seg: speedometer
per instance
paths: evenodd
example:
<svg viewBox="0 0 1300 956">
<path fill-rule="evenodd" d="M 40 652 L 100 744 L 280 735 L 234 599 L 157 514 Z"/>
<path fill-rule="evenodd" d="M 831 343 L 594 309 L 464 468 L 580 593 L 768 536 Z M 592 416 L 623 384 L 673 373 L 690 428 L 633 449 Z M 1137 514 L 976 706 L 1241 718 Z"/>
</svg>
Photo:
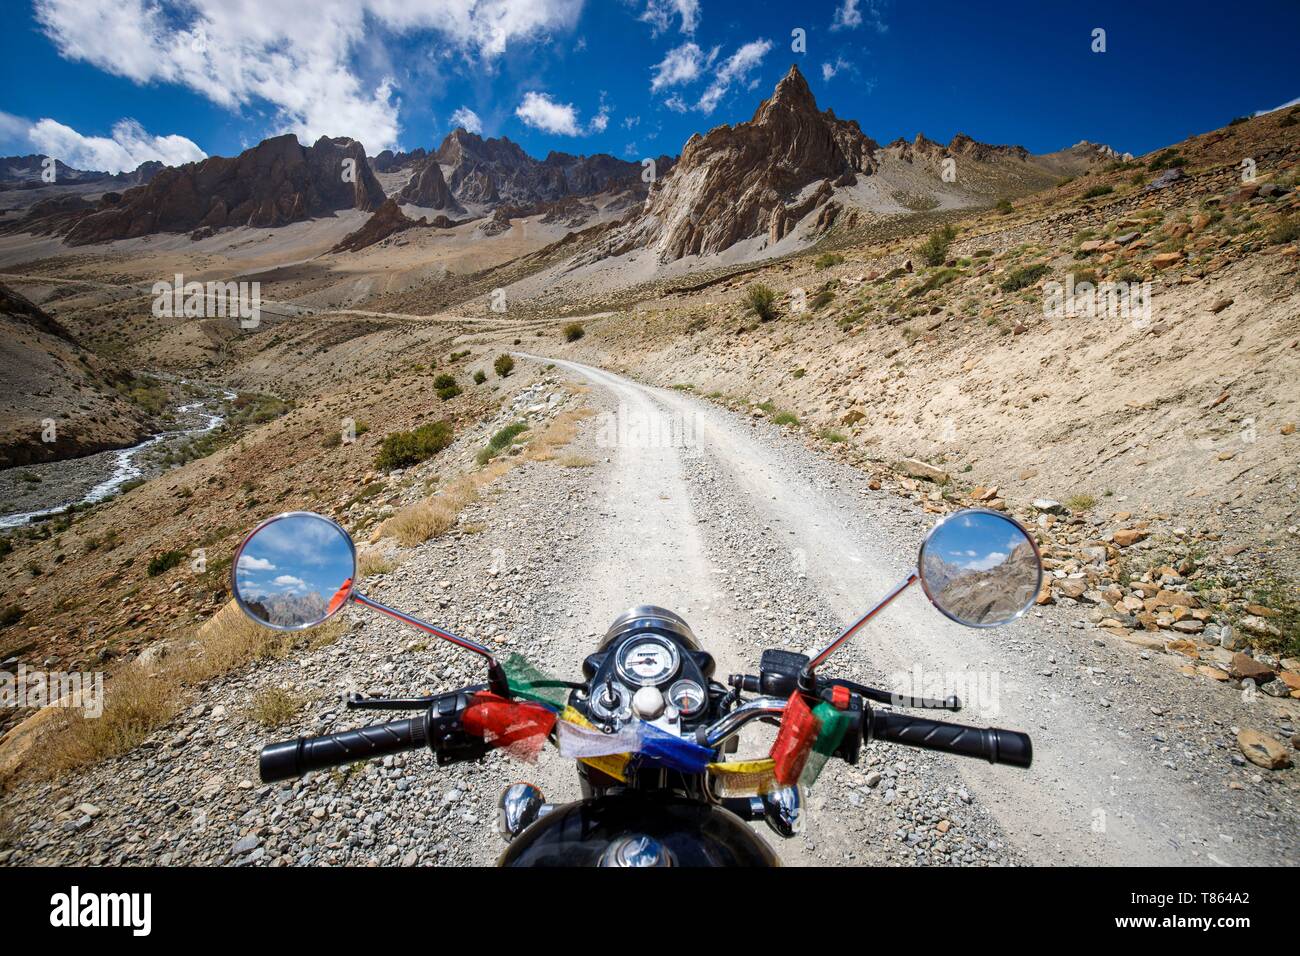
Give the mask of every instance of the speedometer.
<svg viewBox="0 0 1300 956">
<path fill-rule="evenodd" d="M 620 651 L 617 661 L 617 668 L 621 676 L 630 684 L 637 686 L 655 686 L 664 683 L 676 674 L 679 664 L 679 657 L 677 649 L 670 640 L 654 637 L 629 640 Z"/>
</svg>

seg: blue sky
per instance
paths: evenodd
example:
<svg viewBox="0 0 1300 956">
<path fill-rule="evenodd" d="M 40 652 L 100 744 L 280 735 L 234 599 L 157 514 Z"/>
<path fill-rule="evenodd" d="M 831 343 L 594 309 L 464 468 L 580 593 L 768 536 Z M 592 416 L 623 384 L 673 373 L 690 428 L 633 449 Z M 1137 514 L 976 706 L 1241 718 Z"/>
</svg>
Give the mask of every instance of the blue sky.
<svg viewBox="0 0 1300 956">
<path fill-rule="evenodd" d="M 372 154 L 387 146 L 436 146 L 460 117 L 487 135 L 507 135 L 538 157 L 553 149 L 577 153 L 605 152 L 631 159 L 678 151 L 691 133 L 746 119 L 793 61 L 804 70 L 820 105 L 854 120 L 881 143 L 920 132 L 945 142 L 960 130 L 984 142 L 1021 144 L 1041 153 L 1087 139 L 1139 154 L 1300 96 L 1295 44 L 1300 32 L 1300 2 L 1258 2 L 1238 14 L 1218 3 L 927 2 L 920 0 L 375 0 L 6 0 L 6 29 L 0 37 L 0 153 L 50 152 L 79 168 L 129 168 L 150 157 L 170 162 L 235 153 L 269 135 L 290 131 L 308 141 L 322 134 L 356 136 Z M 1105 29 L 1105 53 L 1091 51 L 1096 28 Z M 795 29 L 806 31 L 806 51 L 791 50 Z"/>
</svg>

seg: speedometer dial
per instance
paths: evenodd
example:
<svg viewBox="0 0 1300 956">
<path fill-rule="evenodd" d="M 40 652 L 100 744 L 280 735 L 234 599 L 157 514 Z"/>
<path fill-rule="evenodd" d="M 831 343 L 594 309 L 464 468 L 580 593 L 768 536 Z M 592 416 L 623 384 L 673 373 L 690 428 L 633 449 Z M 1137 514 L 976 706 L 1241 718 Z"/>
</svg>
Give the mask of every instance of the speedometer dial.
<svg viewBox="0 0 1300 956">
<path fill-rule="evenodd" d="M 620 651 L 617 668 L 623 678 L 633 686 L 655 686 L 666 682 L 677 672 L 679 661 L 677 649 L 670 641 L 658 638 L 644 638 L 628 641 Z"/>
</svg>

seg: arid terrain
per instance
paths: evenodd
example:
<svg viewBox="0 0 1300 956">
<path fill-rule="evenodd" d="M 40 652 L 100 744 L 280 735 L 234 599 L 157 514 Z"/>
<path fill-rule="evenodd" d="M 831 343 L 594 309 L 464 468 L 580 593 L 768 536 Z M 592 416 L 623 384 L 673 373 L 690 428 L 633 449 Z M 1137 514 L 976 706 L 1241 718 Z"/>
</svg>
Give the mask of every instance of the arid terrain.
<svg viewBox="0 0 1300 956">
<path fill-rule="evenodd" d="M 647 182 L 641 166 L 605 156 L 531 158 L 512 143 L 456 131 L 439 148 L 369 157 L 356 140 L 267 141 L 234 158 L 0 191 L 0 571 L 0 658 L 4 668 L 107 673 L 105 716 L 86 721 L 61 708 L 0 709 L 0 863 L 490 863 L 498 849 L 492 809 L 500 786 L 531 773 L 551 798 L 576 797 L 576 777 L 553 753 L 524 768 L 498 754 L 481 766 L 440 772 L 426 753 L 276 787 L 254 782 L 260 743 L 364 722 L 340 707 L 346 689 L 432 692 L 479 679 L 470 657 L 354 608 L 325 633 L 272 638 L 245 625 L 230 602 L 230 560 L 243 535 L 268 515 L 302 508 L 333 516 L 359 541 L 364 583 L 378 598 L 572 677 L 613 616 L 634 603 L 661 603 L 684 614 L 727 672 L 752 670 L 764 646 L 816 647 L 910 570 L 926 528 L 957 507 L 989 507 L 1017 517 L 1036 535 L 1048 574 L 1034 611 L 1002 632 L 969 632 L 941 618 L 916 590 L 859 637 L 835 666 L 854 679 L 900 684 L 998 679 L 961 719 L 1031 732 L 1037 761 L 1028 773 L 874 743 L 858 767 L 829 767 L 813 796 L 811 829 L 776 848 L 787 862 L 833 864 L 1294 864 L 1300 857 L 1300 494 L 1300 106 L 1246 119 L 1136 158 L 1085 142 L 1044 156 L 970 140 L 876 142 L 855 122 L 821 112 L 795 69 L 745 123 L 695 136 Z M 153 285 L 185 282 L 259 282 L 261 317 L 249 328 L 230 315 L 159 313 Z M 349 157 L 364 173 L 344 190 L 327 179 Z"/>
</svg>

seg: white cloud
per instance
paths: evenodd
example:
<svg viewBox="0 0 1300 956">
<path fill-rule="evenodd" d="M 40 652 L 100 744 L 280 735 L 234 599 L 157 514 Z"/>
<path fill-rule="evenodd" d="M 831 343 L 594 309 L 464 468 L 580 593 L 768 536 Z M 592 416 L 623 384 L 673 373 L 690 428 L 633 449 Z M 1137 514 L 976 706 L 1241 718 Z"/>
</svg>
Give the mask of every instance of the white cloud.
<svg viewBox="0 0 1300 956">
<path fill-rule="evenodd" d="M 547 94 L 530 91 L 525 94 L 523 101 L 514 113 L 528 126 L 548 132 L 572 136 L 582 135 L 576 111 L 571 104 L 561 104 L 556 102 Z"/>
<path fill-rule="evenodd" d="M 0 145 L 0 149 L 7 153 L 19 149 L 27 149 L 28 137 L 28 132 L 31 126 L 30 121 L 0 110 Z"/>
<path fill-rule="evenodd" d="M 470 108 L 463 106 L 452 113 L 451 120 L 453 128 L 462 127 L 470 133 L 482 134 L 482 123 L 480 117 Z"/>
<path fill-rule="evenodd" d="M 632 129 L 640 123 L 640 115 L 635 115 L 633 116 L 627 116 L 622 122 L 622 126 L 626 129 Z"/>
<path fill-rule="evenodd" d="M 181 85 L 232 111 L 269 102 L 273 107 L 275 132 L 293 132 L 308 143 L 323 135 L 355 135 L 371 153 L 397 146 L 400 102 L 393 94 L 392 81 L 380 75 L 363 80 L 356 68 L 356 51 L 366 51 L 371 62 L 387 62 L 382 36 L 435 32 L 457 52 L 489 60 L 503 54 L 509 45 L 574 27 L 584 0 L 284 0 L 255 6 L 228 0 L 35 0 L 35 17 L 64 58 L 80 60 L 140 84 L 157 82 Z"/>
<path fill-rule="evenodd" d="M 866 22 L 879 33 L 887 32 L 888 28 L 883 19 L 882 4 L 881 0 L 842 0 L 833 17 L 830 30 L 855 29 Z M 860 9 L 860 3 L 865 7 Z"/>
<path fill-rule="evenodd" d="M 772 43 L 767 40 L 754 40 L 742 46 L 720 66 L 713 81 L 702 95 L 696 106 L 699 111 L 706 114 L 713 112 L 733 82 L 745 82 L 752 71 L 758 67 L 762 60 L 772 48 Z"/>
<path fill-rule="evenodd" d="M 571 136 L 580 136 L 604 132 L 609 125 L 610 113 L 602 91 L 600 106 L 597 113 L 591 118 L 585 129 L 579 119 L 578 112 L 572 104 L 566 104 L 555 101 L 549 94 L 529 91 L 515 111 L 516 116 L 528 126 L 547 132 Z"/>
<path fill-rule="evenodd" d="M 238 564 L 239 572 L 268 571 L 276 570 L 276 566 L 267 559 L 255 557 L 247 554 L 241 554 Z"/>
<path fill-rule="evenodd" d="M 306 583 L 302 579 L 291 575 L 281 575 L 272 580 L 272 584 L 280 587 L 295 588 L 306 588 Z"/>
<path fill-rule="evenodd" d="M 991 552 L 984 557 L 965 562 L 961 566 L 967 570 L 974 571 L 982 571 L 989 570 L 1000 565 L 1008 558 L 1008 554 L 1001 552 Z"/>
<path fill-rule="evenodd" d="M 49 118 L 43 118 L 29 128 L 27 136 L 35 151 L 55 157 L 74 169 L 114 172 L 132 171 L 145 161 L 160 161 L 167 165 L 174 166 L 205 159 L 207 154 L 188 138 L 178 135 L 159 136 L 150 134 L 136 120 L 124 119 L 114 125 L 111 137 L 87 136 L 70 127 Z"/>
<path fill-rule="evenodd" d="M 828 81 L 841 72 L 847 69 L 851 69 L 851 64 L 841 56 L 837 55 L 834 62 L 823 62 L 821 69 L 824 82 Z"/>
<path fill-rule="evenodd" d="M 675 112 L 682 113 L 686 113 L 690 107 L 679 94 L 673 94 L 663 103 L 666 107 Z"/>
<path fill-rule="evenodd" d="M 716 46 L 706 56 L 698 45 L 691 41 L 669 51 L 661 62 L 652 67 L 654 73 L 651 84 L 651 91 L 656 92 L 663 88 L 690 83 L 699 78 L 704 70 L 711 67 L 719 51 Z"/>
<path fill-rule="evenodd" d="M 639 19 L 651 25 L 652 35 L 656 36 L 670 29 L 674 16 L 680 17 L 680 32 L 689 35 L 693 35 L 699 23 L 701 11 L 700 0 L 646 0 L 645 9 Z"/>
</svg>

